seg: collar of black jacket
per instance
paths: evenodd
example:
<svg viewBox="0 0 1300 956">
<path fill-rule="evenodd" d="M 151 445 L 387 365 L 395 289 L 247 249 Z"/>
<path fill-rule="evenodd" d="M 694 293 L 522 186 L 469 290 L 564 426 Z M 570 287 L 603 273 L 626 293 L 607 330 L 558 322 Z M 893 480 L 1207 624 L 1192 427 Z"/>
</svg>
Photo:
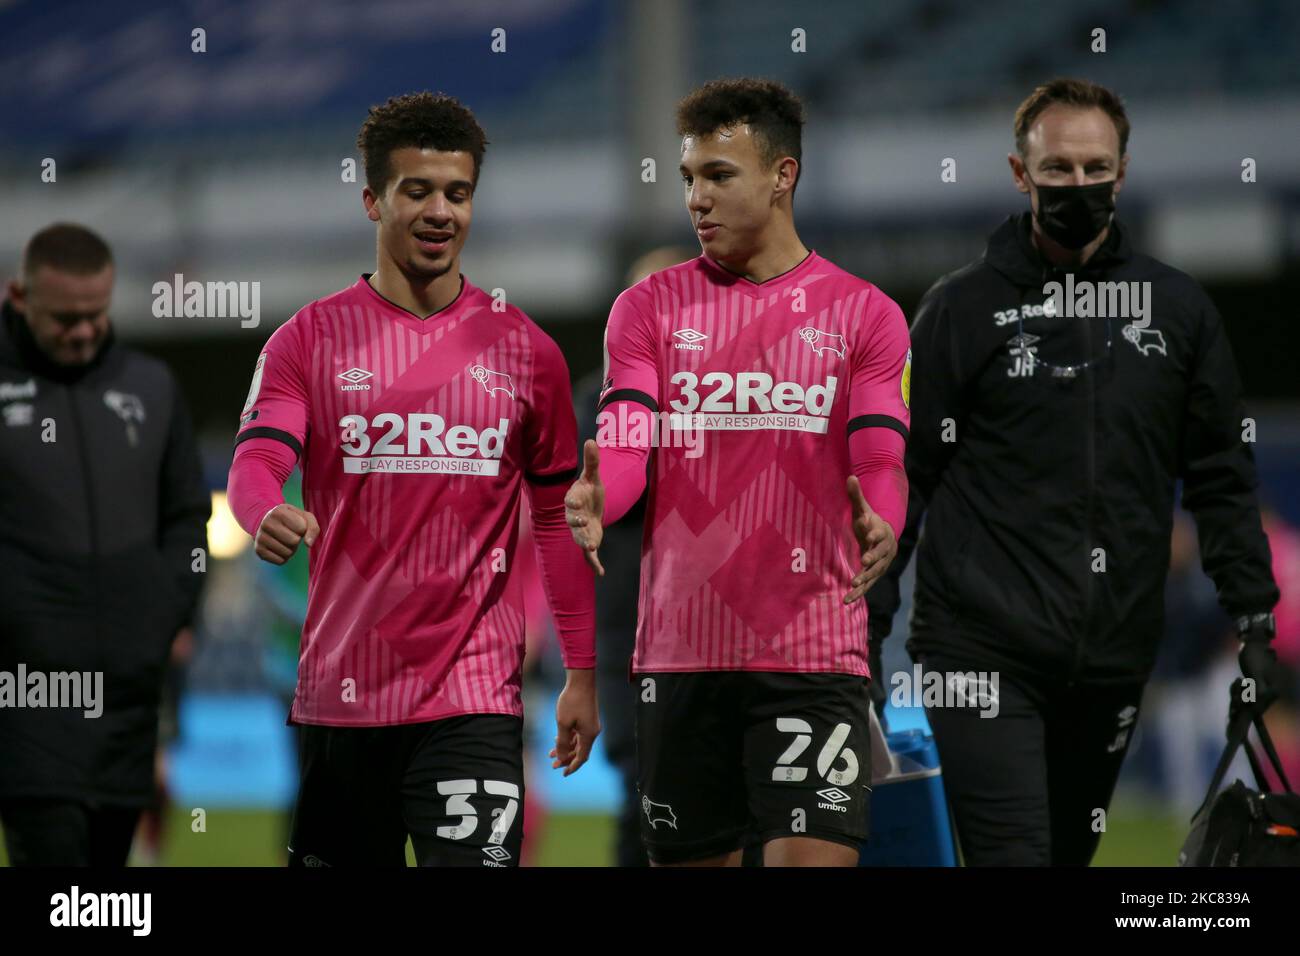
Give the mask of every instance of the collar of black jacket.
<svg viewBox="0 0 1300 956">
<path fill-rule="evenodd" d="M 10 353 L 18 365 L 44 378 L 68 384 L 78 382 L 95 370 L 103 366 L 115 349 L 116 337 L 111 325 L 103 343 L 92 361 L 86 365 L 74 366 L 61 365 L 53 361 L 41 350 L 31 333 L 25 317 L 6 299 L 0 306 L 0 329 L 3 335 L 0 350 Z"/>
<path fill-rule="evenodd" d="M 991 267 L 1004 275 L 1017 286 L 1038 286 L 1044 283 L 1053 272 L 1060 274 L 1071 271 L 1077 274 L 1100 273 L 1130 258 L 1132 254 L 1127 231 L 1117 218 L 1113 217 L 1107 238 L 1083 266 L 1072 270 L 1055 266 L 1042 256 L 1032 239 L 1032 212 L 1025 211 L 1008 217 L 991 236 L 985 250 L 984 259 Z"/>
</svg>

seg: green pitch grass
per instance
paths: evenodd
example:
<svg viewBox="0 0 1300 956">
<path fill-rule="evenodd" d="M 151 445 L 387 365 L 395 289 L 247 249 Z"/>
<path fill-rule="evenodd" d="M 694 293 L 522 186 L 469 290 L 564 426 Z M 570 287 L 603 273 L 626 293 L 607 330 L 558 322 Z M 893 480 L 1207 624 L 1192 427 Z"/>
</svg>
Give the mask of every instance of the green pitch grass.
<svg viewBox="0 0 1300 956">
<path fill-rule="evenodd" d="M 176 809 L 169 815 L 167 838 L 160 864 L 168 866 L 283 866 L 287 818 L 278 812 L 214 810 L 207 814 L 205 832 L 192 832 L 190 814 Z M 1142 804 L 1129 803 L 1112 806 L 1108 830 L 1102 841 L 1094 866 L 1170 866 L 1176 863 L 1178 851 L 1187 832 L 1187 823 L 1164 812 Z M 602 815 L 550 815 L 540 835 L 536 863 L 542 866 L 603 866 L 611 856 L 614 833 L 613 818 Z M 0 843 L 0 865 L 8 865 L 4 849 Z M 408 844 L 408 863 L 413 861 Z"/>
<path fill-rule="evenodd" d="M 159 865 L 182 867 L 262 866 L 277 867 L 285 864 L 284 846 L 287 841 L 288 816 L 277 812 L 260 810 L 214 810 L 207 813 L 204 832 L 193 832 L 191 815 L 181 810 L 173 810 L 168 816 L 166 841 Z M 548 818 L 540 836 L 537 863 L 544 866 L 601 866 L 612 853 L 613 819 L 602 815 L 553 815 Z M 8 866 L 7 853 L 0 841 L 0 866 Z M 413 865 L 414 859 L 408 842 L 407 853 L 408 863 Z"/>
</svg>

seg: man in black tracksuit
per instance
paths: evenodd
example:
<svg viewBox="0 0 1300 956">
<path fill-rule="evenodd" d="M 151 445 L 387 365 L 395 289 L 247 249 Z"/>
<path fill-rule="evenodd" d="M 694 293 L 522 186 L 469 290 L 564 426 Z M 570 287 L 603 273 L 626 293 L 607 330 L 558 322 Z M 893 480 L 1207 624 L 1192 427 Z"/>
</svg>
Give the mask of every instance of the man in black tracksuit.
<svg viewBox="0 0 1300 956">
<path fill-rule="evenodd" d="M 163 677 L 172 640 L 193 614 L 202 578 L 194 549 L 205 548 L 209 501 L 179 388 L 164 364 L 115 343 L 107 312 L 113 281 L 112 255 L 99 237 L 77 225 L 55 225 L 35 235 L 26 247 L 22 269 L 0 311 L 0 683 L 0 818 L 10 862 L 15 865 L 124 865 L 139 812 L 154 799 L 154 760 Z M 83 674 L 82 692 L 99 696 L 91 706 L 35 696 L 36 680 L 54 686 L 52 674 Z"/>
<path fill-rule="evenodd" d="M 1269 694 L 1273 607 L 1278 597 L 1256 500 L 1251 431 L 1229 342 L 1214 304 L 1189 276 L 1133 250 L 1124 227 L 1111 217 L 1126 165 L 1127 119 L 1115 94 L 1086 82 L 1058 80 L 1038 88 L 1016 113 L 1017 154 L 1009 157 L 1017 186 L 1031 197 L 1031 211 L 1011 217 L 993 233 L 983 258 L 939 280 L 925 295 L 913 324 L 912 431 L 906 458 L 910 487 L 909 511 L 896 562 L 868 596 L 875 661 L 898 605 L 898 580 L 915 545 L 918 564 L 909 650 L 927 673 L 987 675 L 942 706 L 927 706 L 966 864 L 1087 864 L 1093 856 L 1163 629 L 1163 605 L 1176 481 L 1198 525 L 1202 562 L 1245 639 L 1242 667 Z M 1090 283 L 1135 283 L 1126 309 L 1114 286 L 1091 286 L 1125 315 L 1078 317 L 1103 310 L 1078 298 Z"/>
</svg>

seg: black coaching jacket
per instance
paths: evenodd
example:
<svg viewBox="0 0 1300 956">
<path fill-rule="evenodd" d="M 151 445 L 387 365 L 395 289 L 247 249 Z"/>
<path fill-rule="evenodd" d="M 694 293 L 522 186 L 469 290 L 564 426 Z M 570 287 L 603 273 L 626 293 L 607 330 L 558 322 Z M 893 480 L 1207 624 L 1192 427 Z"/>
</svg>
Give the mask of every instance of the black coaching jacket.
<svg viewBox="0 0 1300 956">
<path fill-rule="evenodd" d="M 90 366 L 75 368 L 56 366 L 37 348 L 24 319 L 6 302 L 0 309 L 0 672 L 101 672 L 102 716 L 87 719 L 83 709 L 0 706 L 0 797 L 61 797 L 115 805 L 144 805 L 152 800 L 154 754 L 162 680 L 173 637 L 191 618 L 204 575 L 194 571 L 193 548 L 206 548 L 205 525 L 211 509 L 188 416 L 174 378 L 161 362 L 108 340 Z"/>
<path fill-rule="evenodd" d="M 1072 682 L 1114 683 L 1148 678 L 1161 636 L 1176 482 L 1183 482 L 1182 502 L 1197 521 L 1203 567 L 1216 584 L 1220 603 L 1233 616 L 1271 610 L 1279 597 L 1255 496 L 1256 474 L 1241 386 L 1222 320 L 1208 297 L 1191 277 L 1131 248 L 1123 226 L 1114 220 L 1107 241 L 1072 278 L 1079 282 L 1148 282 L 1150 298 L 1147 322 L 1057 315 L 1042 287 L 1068 278 L 1042 258 L 1032 242 L 1030 213 L 1010 217 L 994 232 L 981 259 L 940 279 L 925 295 L 912 326 L 912 431 L 905 459 L 910 487 L 908 516 L 897 559 L 867 596 L 875 641 L 888 633 L 899 602 L 898 581 L 914 546 L 918 555 L 910 652 L 954 655 L 965 664 Z"/>
</svg>

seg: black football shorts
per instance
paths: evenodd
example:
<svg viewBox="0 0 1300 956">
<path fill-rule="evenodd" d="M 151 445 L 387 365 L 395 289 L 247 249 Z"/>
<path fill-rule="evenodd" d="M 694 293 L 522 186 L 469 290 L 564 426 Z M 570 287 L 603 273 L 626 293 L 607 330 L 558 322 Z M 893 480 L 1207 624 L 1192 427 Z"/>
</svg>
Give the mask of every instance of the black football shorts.
<svg viewBox="0 0 1300 956">
<path fill-rule="evenodd" d="M 516 716 L 487 714 L 458 716 L 429 722 L 375 727 L 342 727 L 299 725 L 301 782 L 291 830 L 288 866 L 406 866 L 405 844 L 410 835 L 418 866 L 512 867 L 518 864 L 523 834 L 522 720 Z"/>
<path fill-rule="evenodd" d="M 859 847 L 868 833 L 870 785 L 869 702 L 866 678 L 844 674 L 715 671 L 636 674 L 638 775 L 641 833 L 652 861 L 662 864 L 682 863 L 726 854 L 755 839 L 765 843 L 776 838 L 806 836 Z"/>
</svg>

